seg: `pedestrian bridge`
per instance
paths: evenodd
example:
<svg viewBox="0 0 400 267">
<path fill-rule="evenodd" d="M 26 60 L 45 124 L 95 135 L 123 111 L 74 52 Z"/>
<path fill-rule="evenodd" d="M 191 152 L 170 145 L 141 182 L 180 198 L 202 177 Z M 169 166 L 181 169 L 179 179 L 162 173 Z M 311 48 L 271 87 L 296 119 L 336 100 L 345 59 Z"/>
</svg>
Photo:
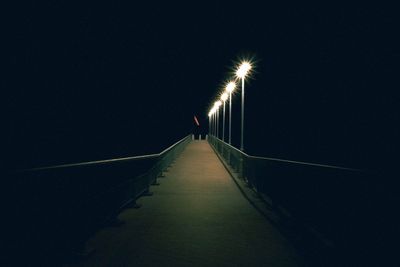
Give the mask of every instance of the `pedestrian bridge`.
<svg viewBox="0 0 400 267">
<path fill-rule="evenodd" d="M 158 179 L 161 185 L 151 188 L 152 196 L 140 198 L 138 202 L 142 208 L 135 210 L 126 210 L 119 215 L 119 219 L 124 223 L 121 227 L 103 229 L 88 242 L 89 246 L 97 251 L 80 266 L 221 266 L 256 266 L 260 264 L 264 266 L 298 266 L 298 259 L 294 249 L 277 230 L 260 214 L 253 208 L 243 196 L 209 144 L 205 141 L 190 142 L 162 179 Z"/>
<path fill-rule="evenodd" d="M 372 235 L 363 236 L 370 224 L 360 225 L 366 210 L 364 203 L 367 190 L 355 195 L 355 189 L 365 186 L 365 173 L 358 170 L 333 166 L 251 156 L 244 153 L 215 137 L 210 136 L 205 140 L 196 140 L 190 135 L 158 154 L 25 170 L 13 174 L 15 182 L 10 190 L 11 209 L 7 211 L 13 229 L 5 240 L 11 249 L 7 260 L 16 265 L 28 262 L 32 265 L 49 266 L 284 266 L 351 266 L 355 263 L 362 263 L 365 256 L 359 257 L 366 251 L 357 244 L 374 240 Z"/>
</svg>

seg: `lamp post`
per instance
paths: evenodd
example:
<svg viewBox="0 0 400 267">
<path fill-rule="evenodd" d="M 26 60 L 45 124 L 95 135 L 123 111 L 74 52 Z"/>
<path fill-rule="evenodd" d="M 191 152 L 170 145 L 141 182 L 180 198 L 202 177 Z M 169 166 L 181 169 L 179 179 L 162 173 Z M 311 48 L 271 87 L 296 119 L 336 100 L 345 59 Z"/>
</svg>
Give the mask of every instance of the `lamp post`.
<svg viewBox="0 0 400 267">
<path fill-rule="evenodd" d="M 230 93 L 229 94 L 229 140 L 229 144 L 231 144 L 231 129 L 232 111 L 232 93 L 234 90 L 236 86 L 236 84 L 232 81 L 228 83 L 226 87 L 226 92 Z"/>
<path fill-rule="evenodd" d="M 214 106 L 214 137 L 216 137 L 217 133 L 217 116 L 216 109 Z"/>
<path fill-rule="evenodd" d="M 209 123 L 208 132 L 209 137 L 211 133 L 211 118 L 212 114 L 211 113 L 211 109 L 208 114 L 208 121 Z"/>
<path fill-rule="evenodd" d="M 218 136 L 217 135 L 217 115 L 216 111 L 217 111 L 215 107 L 214 112 L 214 137 Z"/>
<path fill-rule="evenodd" d="M 221 100 L 220 102 L 219 100 L 215 102 L 216 118 L 216 135 L 218 139 L 219 137 L 219 107 L 222 105 Z"/>
<path fill-rule="evenodd" d="M 223 123 L 222 140 L 225 141 L 225 103 L 228 97 L 228 95 L 225 91 L 221 96 L 221 100 L 223 103 Z"/>
<path fill-rule="evenodd" d="M 215 107 L 213 107 L 213 112 L 212 110 L 213 116 L 213 135 L 215 138 L 216 134 L 216 118 Z"/>
<path fill-rule="evenodd" d="M 216 112 L 216 135 L 218 139 L 219 137 L 219 107 L 217 107 Z"/>
<path fill-rule="evenodd" d="M 214 136 L 214 108 L 211 108 L 210 112 L 209 113 L 209 119 L 210 129 L 209 131 L 211 136 Z"/>
<path fill-rule="evenodd" d="M 216 108 L 215 103 L 213 107 L 211 110 L 213 119 L 212 118 L 213 122 L 212 120 L 213 135 L 215 138 L 216 134 L 216 128 L 217 130 L 216 123 L 217 123 L 216 116 Z"/>
<path fill-rule="evenodd" d="M 237 78 L 241 79 L 242 83 L 242 97 L 241 116 L 241 143 L 240 150 L 243 151 L 244 149 L 244 141 L 243 143 L 244 137 L 244 98 L 245 94 L 244 87 L 244 80 L 251 68 L 251 64 L 249 62 L 245 61 L 240 64 L 240 65 L 237 69 L 236 74 Z"/>
</svg>

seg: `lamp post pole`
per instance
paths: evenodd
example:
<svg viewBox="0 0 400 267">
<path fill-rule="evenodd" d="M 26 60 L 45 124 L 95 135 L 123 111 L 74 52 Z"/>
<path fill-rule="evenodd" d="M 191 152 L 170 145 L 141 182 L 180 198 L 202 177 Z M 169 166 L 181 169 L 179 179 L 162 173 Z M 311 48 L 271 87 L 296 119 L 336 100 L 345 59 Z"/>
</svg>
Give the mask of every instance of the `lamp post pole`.
<svg viewBox="0 0 400 267">
<path fill-rule="evenodd" d="M 236 86 L 235 82 L 231 81 L 226 86 L 226 93 L 229 93 L 229 140 L 229 144 L 231 144 L 231 132 L 232 114 L 232 93 Z M 225 100 L 227 97 L 227 95 L 225 95 Z M 224 103 L 225 105 L 225 102 Z"/>
<path fill-rule="evenodd" d="M 216 115 L 214 110 L 213 115 L 213 135 L 215 138 L 216 134 Z"/>
<path fill-rule="evenodd" d="M 231 129 L 232 113 L 232 92 L 229 92 L 229 144 L 231 144 Z"/>
<path fill-rule="evenodd" d="M 210 134 L 212 137 L 213 133 L 213 116 L 212 111 L 210 111 L 211 115 L 210 113 L 210 130 L 211 128 Z"/>
<path fill-rule="evenodd" d="M 223 122 L 222 135 L 222 139 L 225 143 L 225 116 L 226 118 L 225 111 L 226 101 L 228 97 L 228 95 L 225 91 L 221 96 L 221 100 L 223 103 Z"/>
<path fill-rule="evenodd" d="M 225 100 L 223 103 L 223 127 L 222 140 L 225 141 Z"/>
<path fill-rule="evenodd" d="M 212 115 L 210 110 L 209 117 L 209 134 L 211 137 L 212 133 Z"/>
<path fill-rule="evenodd" d="M 217 116 L 216 111 L 218 110 L 215 110 L 214 115 L 214 135 L 216 138 L 217 134 Z"/>
<path fill-rule="evenodd" d="M 217 110 L 217 116 L 216 114 L 217 118 L 217 138 L 219 138 L 219 108 L 217 108 L 216 112 Z"/>
<path fill-rule="evenodd" d="M 242 96 L 241 115 L 241 141 L 240 150 L 243 151 L 244 149 L 244 100 L 245 96 L 244 81 L 245 78 L 252 67 L 250 63 L 245 61 L 241 63 L 236 72 L 236 76 L 240 79 L 241 79 L 242 85 Z"/>
<path fill-rule="evenodd" d="M 244 77 L 240 80 L 242 80 L 242 97 L 241 114 L 241 146 L 240 150 L 243 151 L 244 151 L 244 99 L 245 95 L 244 86 Z"/>
<path fill-rule="evenodd" d="M 210 121 L 210 126 L 211 130 L 210 134 L 212 137 L 213 133 L 213 114 L 211 114 Z"/>
<path fill-rule="evenodd" d="M 219 108 L 222 104 L 222 102 L 218 100 L 218 101 L 215 102 L 214 107 L 217 114 L 216 115 L 216 132 L 217 136 L 215 137 L 219 138 Z"/>
</svg>

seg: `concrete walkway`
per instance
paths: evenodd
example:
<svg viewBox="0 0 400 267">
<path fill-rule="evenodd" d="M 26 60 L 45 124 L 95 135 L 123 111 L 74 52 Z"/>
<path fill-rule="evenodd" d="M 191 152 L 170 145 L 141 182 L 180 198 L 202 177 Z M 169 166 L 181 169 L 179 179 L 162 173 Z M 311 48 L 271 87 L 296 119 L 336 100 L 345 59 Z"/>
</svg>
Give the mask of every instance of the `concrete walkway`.
<svg viewBox="0 0 400 267">
<path fill-rule="evenodd" d="M 242 195 L 212 149 L 206 141 L 193 141 L 187 147 L 167 173 L 165 178 L 159 178 L 160 185 L 152 187 L 153 196 L 143 197 L 137 201 L 143 206 L 139 209 L 128 209 L 121 213 L 119 218 L 126 223 L 116 228 L 106 228 L 97 233 L 88 243 L 88 247 L 94 248 L 95 252 L 84 261 L 75 266 L 262 266 L 299 266 L 297 256 L 293 248 L 268 221 L 257 212 Z"/>
</svg>

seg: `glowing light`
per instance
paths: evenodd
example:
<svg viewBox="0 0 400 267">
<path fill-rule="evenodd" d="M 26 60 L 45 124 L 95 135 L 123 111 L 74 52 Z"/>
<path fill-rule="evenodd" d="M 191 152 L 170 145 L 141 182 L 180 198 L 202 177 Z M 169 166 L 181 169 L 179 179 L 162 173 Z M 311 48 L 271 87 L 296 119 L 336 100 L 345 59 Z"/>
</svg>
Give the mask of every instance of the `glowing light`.
<svg viewBox="0 0 400 267">
<path fill-rule="evenodd" d="M 228 95 L 225 91 L 221 96 L 221 101 L 225 102 L 228 98 Z"/>
<path fill-rule="evenodd" d="M 231 81 L 232 82 L 229 82 L 226 86 L 226 90 L 228 93 L 232 93 L 236 87 L 236 83 Z"/>
<path fill-rule="evenodd" d="M 214 104 L 213 109 L 212 107 L 209 113 L 209 117 L 210 116 L 212 115 L 216 112 L 217 108 Z"/>
<path fill-rule="evenodd" d="M 252 68 L 251 64 L 247 61 L 243 61 L 245 62 L 242 62 L 236 71 L 236 75 L 237 77 L 242 79 L 246 77 L 248 73 L 251 69 Z"/>
</svg>

